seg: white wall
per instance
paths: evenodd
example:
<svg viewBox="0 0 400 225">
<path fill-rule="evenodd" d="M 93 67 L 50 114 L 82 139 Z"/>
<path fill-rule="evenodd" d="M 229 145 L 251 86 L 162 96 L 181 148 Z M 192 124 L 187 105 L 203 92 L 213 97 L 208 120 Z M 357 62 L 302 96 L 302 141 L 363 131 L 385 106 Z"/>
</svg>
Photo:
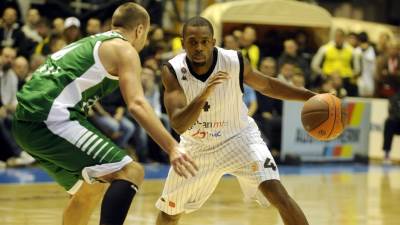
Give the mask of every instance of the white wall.
<svg viewBox="0 0 400 225">
<path fill-rule="evenodd" d="M 388 100 L 384 99 L 371 99 L 371 128 L 369 142 L 369 157 L 374 158 L 383 158 L 384 154 L 382 149 L 383 143 L 383 134 L 384 122 L 388 116 Z M 396 135 L 393 141 L 392 145 L 391 158 L 394 159 L 400 160 L 400 135 Z"/>
</svg>

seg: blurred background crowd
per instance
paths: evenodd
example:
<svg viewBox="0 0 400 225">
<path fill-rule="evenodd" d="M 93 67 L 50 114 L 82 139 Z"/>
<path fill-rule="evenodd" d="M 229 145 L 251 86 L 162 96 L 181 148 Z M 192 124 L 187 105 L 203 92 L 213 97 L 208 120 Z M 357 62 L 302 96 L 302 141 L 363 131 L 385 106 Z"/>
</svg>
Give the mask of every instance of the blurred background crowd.
<svg viewBox="0 0 400 225">
<path fill-rule="evenodd" d="M 394 101 L 393 106 L 399 102 L 400 82 L 400 46 L 395 36 L 382 32 L 376 41 L 372 41 L 367 31 L 353 32 L 339 28 L 332 31 L 330 40 L 319 44 L 305 29 L 295 29 L 280 31 L 276 29 L 263 30 L 262 27 L 250 24 L 231 26 L 223 32 L 220 45 L 225 48 L 240 51 L 250 60 L 252 66 L 268 76 L 274 77 L 296 86 L 309 88 L 318 92 L 331 92 L 340 97 L 350 96 L 355 97 L 399 99 Z M 86 6 L 78 9 L 73 7 L 73 3 L 85 1 L 66 1 L 62 3 L 55 1 L 51 4 L 41 4 L 34 1 L 27 5 L 21 1 L 2 1 L 0 7 L 0 165 L 15 166 L 34 164 L 34 159 L 20 149 L 15 143 L 10 133 L 11 121 L 16 104 L 16 93 L 30 78 L 31 74 L 45 61 L 47 56 L 59 50 L 70 43 L 87 36 L 110 30 L 110 14 L 122 1 L 117 1 L 99 8 L 101 1 L 88 1 Z M 183 13 L 189 7 L 187 1 L 137 1 L 147 8 L 152 18 L 152 23 L 146 47 L 140 54 L 142 62 L 142 82 L 146 96 L 165 126 L 169 128 L 168 118 L 163 107 L 162 98 L 163 91 L 160 76 L 160 69 L 163 63 L 182 51 L 180 40 L 180 31 L 182 23 L 189 14 Z M 142 162 L 153 162 L 168 163 L 168 158 L 146 134 L 142 128 L 128 114 L 120 93 L 116 91 L 111 95 L 97 102 L 88 115 L 92 122 L 120 146 L 128 151 Z M 282 102 L 259 94 L 250 88 L 245 86 L 244 100 L 249 109 L 249 113 L 257 122 L 273 155 L 278 157 L 281 141 Z M 400 132 L 400 102 L 398 107 L 391 107 L 394 116 L 388 120 L 394 133 Z M 196 5 L 193 15 L 197 15 L 205 7 L 217 1 L 188 1 Z M 390 143 L 386 143 L 385 151 L 390 151 Z"/>
</svg>

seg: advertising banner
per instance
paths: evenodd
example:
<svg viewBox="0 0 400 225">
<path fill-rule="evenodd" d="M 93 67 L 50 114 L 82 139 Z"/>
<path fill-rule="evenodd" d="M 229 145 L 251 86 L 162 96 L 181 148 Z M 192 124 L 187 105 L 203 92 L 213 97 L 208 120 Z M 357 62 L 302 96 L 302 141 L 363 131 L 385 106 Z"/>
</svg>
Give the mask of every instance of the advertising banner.
<svg viewBox="0 0 400 225">
<path fill-rule="evenodd" d="M 344 101 L 344 105 L 347 109 L 348 115 L 348 125 L 344 132 L 337 138 L 331 141 L 319 141 L 310 136 L 303 127 L 301 121 L 301 110 L 304 103 L 298 102 L 285 101 L 284 103 L 282 121 L 282 145 L 281 156 L 283 161 L 287 154 L 298 155 L 302 161 L 345 161 L 352 160 L 356 154 L 368 156 L 370 121 L 370 102 L 360 101 L 356 99 L 349 99 Z"/>
</svg>

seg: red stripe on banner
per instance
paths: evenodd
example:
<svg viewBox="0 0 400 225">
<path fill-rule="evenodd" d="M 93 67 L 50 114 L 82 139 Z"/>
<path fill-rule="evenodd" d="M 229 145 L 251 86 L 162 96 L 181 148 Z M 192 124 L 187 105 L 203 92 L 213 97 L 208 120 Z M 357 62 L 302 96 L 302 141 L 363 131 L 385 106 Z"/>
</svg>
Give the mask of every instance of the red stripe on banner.
<svg viewBox="0 0 400 225">
<path fill-rule="evenodd" d="M 336 146 L 333 151 L 333 156 L 340 156 L 342 151 L 342 147 L 340 146 Z"/>
<path fill-rule="evenodd" d="M 353 113 L 355 108 L 355 104 L 357 103 L 348 103 L 347 106 L 347 114 L 348 112 L 347 119 L 347 124 L 350 124 L 351 118 L 353 117 Z"/>
</svg>

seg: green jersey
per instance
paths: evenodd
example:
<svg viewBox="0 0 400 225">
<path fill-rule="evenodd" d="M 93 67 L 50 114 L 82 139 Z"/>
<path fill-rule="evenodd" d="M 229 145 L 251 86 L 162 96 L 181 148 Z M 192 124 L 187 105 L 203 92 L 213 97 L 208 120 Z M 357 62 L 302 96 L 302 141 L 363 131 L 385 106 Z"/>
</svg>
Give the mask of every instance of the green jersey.
<svg viewBox="0 0 400 225">
<path fill-rule="evenodd" d="M 17 95 L 18 105 L 15 117 L 17 120 L 30 121 L 57 121 L 70 119 L 71 115 L 78 113 L 86 114 L 89 108 L 95 101 L 112 92 L 118 87 L 118 77 L 108 74 L 100 61 L 98 52 L 100 44 L 104 41 L 116 38 L 124 39 L 118 32 L 109 31 L 84 38 L 65 47 L 59 51 L 49 56 L 45 63 L 34 72 L 31 80 L 26 83 Z"/>
</svg>

